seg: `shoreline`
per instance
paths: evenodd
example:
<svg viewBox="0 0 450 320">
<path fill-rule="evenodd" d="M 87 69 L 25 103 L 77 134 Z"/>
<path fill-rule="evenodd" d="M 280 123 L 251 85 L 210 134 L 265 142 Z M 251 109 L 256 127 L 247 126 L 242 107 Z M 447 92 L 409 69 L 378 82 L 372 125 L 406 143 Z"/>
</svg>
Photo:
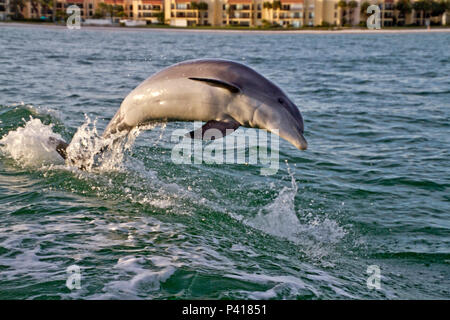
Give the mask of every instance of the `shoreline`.
<svg viewBox="0 0 450 320">
<path fill-rule="evenodd" d="M 107 26 L 83 26 L 82 24 L 81 29 L 72 30 L 70 31 L 87 30 L 114 31 L 139 31 L 170 32 L 203 33 L 231 33 L 264 34 L 399 34 L 422 33 L 441 33 L 450 32 L 450 28 L 442 28 L 438 27 L 429 29 L 409 27 L 402 28 L 373 30 L 359 28 L 334 30 L 328 29 L 298 30 L 260 30 L 250 29 L 248 30 L 242 29 L 208 28 L 179 28 L 167 26 L 157 27 L 129 27 Z M 8 26 L 30 28 L 65 29 L 69 30 L 65 25 L 57 25 L 49 23 L 15 22 L 0 22 L 0 27 L 6 27 Z"/>
</svg>

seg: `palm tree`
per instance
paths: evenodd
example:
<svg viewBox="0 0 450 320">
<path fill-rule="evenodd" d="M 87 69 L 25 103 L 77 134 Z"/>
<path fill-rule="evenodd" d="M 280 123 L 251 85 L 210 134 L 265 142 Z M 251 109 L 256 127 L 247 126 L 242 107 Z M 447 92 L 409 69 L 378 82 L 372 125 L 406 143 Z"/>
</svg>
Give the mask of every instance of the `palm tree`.
<svg viewBox="0 0 450 320">
<path fill-rule="evenodd" d="M 22 9 L 23 10 L 25 6 L 25 0 L 10 0 L 10 10 L 12 14 L 12 18 L 17 20 L 19 19 L 23 19 Z"/>
<path fill-rule="evenodd" d="M 28 1 L 30 4 L 32 8 L 32 14 L 31 18 L 35 12 L 35 14 L 37 14 L 36 18 L 37 18 L 41 17 L 39 16 L 39 12 L 40 14 L 38 6 L 40 1 L 38 0 L 28 0 Z"/>
<path fill-rule="evenodd" d="M 197 10 L 198 8 L 198 3 L 196 2 L 191 2 L 190 4 L 190 8 L 193 10 Z"/>
<path fill-rule="evenodd" d="M 366 1 L 362 3 L 360 9 L 360 13 L 363 17 L 365 19 L 367 19 L 367 9 L 371 4 L 368 2 Z M 364 19 L 360 19 L 362 20 Z"/>
<path fill-rule="evenodd" d="M 353 24 L 353 19 L 354 9 L 358 7 L 358 2 L 354 0 L 352 0 L 347 4 L 349 5 L 347 5 L 350 10 L 350 23 Z"/>
<path fill-rule="evenodd" d="M 94 15 L 95 18 L 104 18 L 109 10 L 108 5 L 106 3 L 102 2 L 101 1 L 98 5 Z"/>
<path fill-rule="evenodd" d="M 415 2 L 414 1 L 413 7 L 415 11 L 421 12 L 421 15 L 424 21 L 430 12 L 432 8 L 432 1 L 430 0 L 420 0 Z"/>
<path fill-rule="evenodd" d="M 165 22 L 165 14 L 164 10 L 161 11 L 156 14 L 157 19 L 159 24 L 164 24 Z"/>
<path fill-rule="evenodd" d="M 207 3 L 202 1 L 198 4 L 198 8 L 200 17 L 200 24 L 202 25 L 204 24 L 204 20 L 205 11 L 209 10 L 208 9 L 208 5 Z"/>
<path fill-rule="evenodd" d="M 347 6 L 347 2 L 344 0 L 340 0 L 338 3 L 338 7 L 342 8 L 346 8 Z"/>
<path fill-rule="evenodd" d="M 412 10 L 412 6 L 410 0 L 399 0 L 395 6 L 395 10 L 399 11 L 400 14 L 405 15 L 408 13 L 410 13 Z"/>
<path fill-rule="evenodd" d="M 53 0 L 39 0 L 40 3 L 42 8 L 46 14 L 48 13 L 49 9 L 52 9 L 53 12 Z"/>
<path fill-rule="evenodd" d="M 273 0 L 273 6 L 272 4 L 273 9 L 281 9 L 281 1 L 275 0 L 274 2 Z"/>
<path fill-rule="evenodd" d="M 194 1 L 190 3 L 190 7 L 192 10 L 196 10 L 200 12 L 197 12 L 199 20 L 200 25 L 203 25 L 204 11 L 207 11 L 208 9 L 208 5 L 207 3 L 202 1 L 203 2 L 198 3 Z"/>
<path fill-rule="evenodd" d="M 398 13 L 397 22 L 399 17 L 401 18 L 405 18 L 405 23 L 406 21 L 406 15 L 412 12 L 412 5 L 410 1 L 411 0 L 400 0 L 395 4 L 394 8 Z"/>
<path fill-rule="evenodd" d="M 344 0 L 340 0 L 337 5 L 341 10 L 341 25 L 345 25 L 347 21 L 346 20 L 345 16 L 346 14 L 347 2 Z"/>
<path fill-rule="evenodd" d="M 431 16 L 436 17 L 443 15 L 446 12 L 447 8 L 447 4 L 450 4 L 450 1 L 441 0 L 440 2 L 434 1 L 432 2 L 431 15 Z"/>
<path fill-rule="evenodd" d="M 273 3 L 271 3 L 267 1 L 263 3 L 263 8 L 267 9 L 271 9 L 273 7 L 272 4 Z"/>
</svg>

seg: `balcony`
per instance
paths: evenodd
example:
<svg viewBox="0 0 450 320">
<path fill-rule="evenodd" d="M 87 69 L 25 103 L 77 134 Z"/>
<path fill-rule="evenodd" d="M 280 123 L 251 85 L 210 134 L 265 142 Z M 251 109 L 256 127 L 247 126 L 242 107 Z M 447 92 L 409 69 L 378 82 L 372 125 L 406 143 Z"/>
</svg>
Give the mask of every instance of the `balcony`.
<svg viewBox="0 0 450 320">
<path fill-rule="evenodd" d="M 236 13 L 231 13 L 229 16 L 230 19 L 250 19 L 251 16 L 250 13 L 236 12 L 238 13 L 234 12 Z"/>
</svg>

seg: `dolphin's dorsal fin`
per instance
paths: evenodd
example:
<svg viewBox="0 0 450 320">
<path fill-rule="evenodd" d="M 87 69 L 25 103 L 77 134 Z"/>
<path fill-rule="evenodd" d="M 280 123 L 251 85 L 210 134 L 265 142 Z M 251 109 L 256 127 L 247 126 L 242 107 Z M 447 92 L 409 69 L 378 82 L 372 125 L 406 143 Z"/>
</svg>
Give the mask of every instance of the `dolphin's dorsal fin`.
<svg viewBox="0 0 450 320">
<path fill-rule="evenodd" d="M 203 78 L 193 77 L 189 77 L 189 79 L 197 81 L 201 81 L 206 83 L 212 86 L 215 86 L 224 88 L 232 92 L 233 93 L 239 93 L 241 90 L 237 85 L 221 80 L 209 78 Z"/>
<path fill-rule="evenodd" d="M 240 125 L 237 121 L 222 121 L 210 120 L 200 128 L 189 133 L 185 136 L 189 136 L 193 139 L 215 140 L 216 139 L 221 138 L 235 131 Z M 221 136 L 218 135 L 220 134 L 215 130 L 220 130 Z M 206 132 L 210 129 L 217 129 L 212 131 Z"/>
</svg>

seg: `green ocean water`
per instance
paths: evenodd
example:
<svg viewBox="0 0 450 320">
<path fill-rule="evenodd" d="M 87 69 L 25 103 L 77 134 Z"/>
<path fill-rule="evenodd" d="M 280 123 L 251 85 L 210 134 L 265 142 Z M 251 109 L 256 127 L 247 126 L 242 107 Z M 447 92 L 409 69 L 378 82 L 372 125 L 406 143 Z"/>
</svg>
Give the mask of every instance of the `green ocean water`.
<svg viewBox="0 0 450 320">
<path fill-rule="evenodd" d="M 0 26 L 0 252 L 0 299 L 349 299 L 450 299 L 450 50 L 450 33 L 339 35 L 183 33 L 156 31 L 78 30 Z M 78 130 L 87 135 L 102 132 L 125 96 L 143 80 L 163 68 L 183 60 L 208 57 L 230 59 L 245 63 L 278 84 L 302 110 L 309 150 L 301 152 L 280 138 L 278 171 L 273 175 L 260 175 L 263 164 L 175 164 L 171 158 L 174 129 L 191 128 L 193 123 L 171 123 L 140 133 L 132 147 L 111 167 L 82 171 L 58 161 L 57 157 L 40 154 L 42 139 L 57 133 L 69 142 Z M 68 266 L 80 266 L 82 288 L 70 290 L 66 285 Z M 381 288 L 367 287 L 369 265 L 379 267 Z"/>
</svg>

